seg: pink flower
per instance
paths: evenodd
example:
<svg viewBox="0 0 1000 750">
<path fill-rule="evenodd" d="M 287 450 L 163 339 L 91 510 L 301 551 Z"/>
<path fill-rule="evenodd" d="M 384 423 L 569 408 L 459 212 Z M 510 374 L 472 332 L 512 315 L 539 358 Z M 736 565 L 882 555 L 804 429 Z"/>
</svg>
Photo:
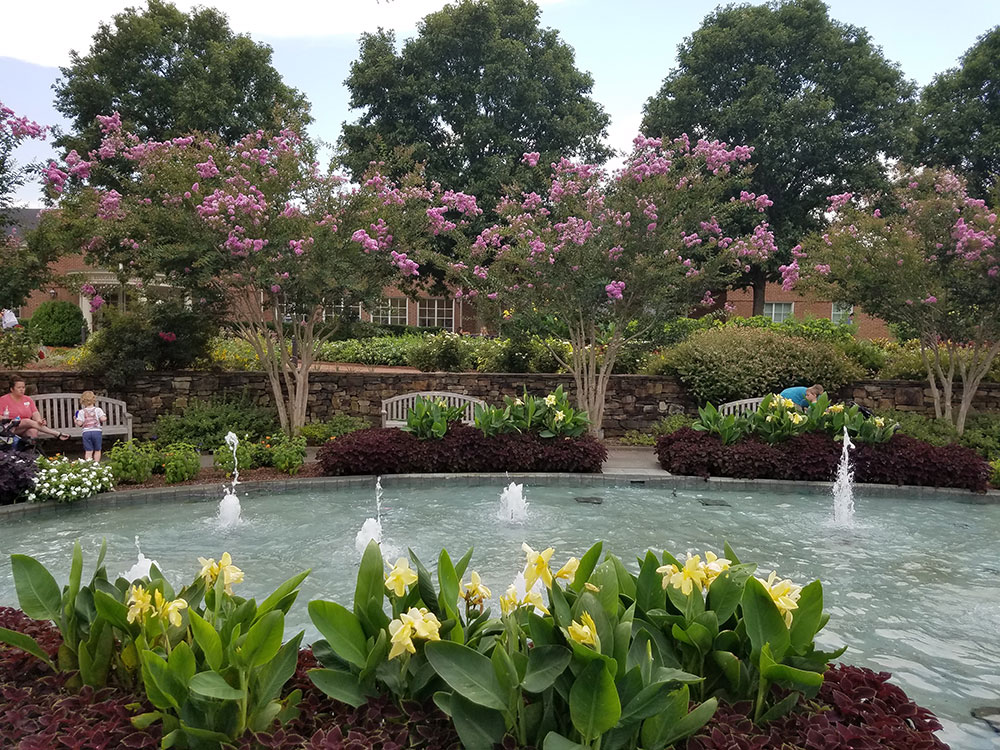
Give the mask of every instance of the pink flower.
<svg viewBox="0 0 1000 750">
<path fill-rule="evenodd" d="M 932 295 L 931 295 L 921 301 L 925 304 L 933 304 L 937 302 L 938 301 L 936 297 Z"/>
<path fill-rule="evenodd" d="M 101 295 L 95 295 L 90 302 L 90 306 L 91 312 L 96 312 L 106 302 Z"/>
<path fill-rule="evenodd" d="M 277 294 L 281 291 L 281 287 L 277 284 L 273 284 L 270 288 L 270 289 L 273 294 Z"/>
<path fill-rule="evenodd" d="M 540 156 L 540 152 L 531 152 L 529 153 L 524 153 L 522 157 L 522 163 L 526 164 L 531 167 L 537 166 Z"/>
<path fill-rule="evenodd" d="M 830 209 L 835 211 L 847 205 L 853 198 L 853 192 L 845 192 L 845 193 L 829 196 L 827 199 L 830 204 Z"/>
<path fill-rule="evenodd" d="M 164 332 L 162 331 L 157 334 L 164 341 L 170 343 L 176 341 L 177 337 L 175 333 L 171 332 Z"/>
<path fill-rule="evenodd" d="M 623 293 L 625 286 L 625 282 L 621 281 L 612 281 L 605 286 L 606 293 L 609 300 L 615 301 L 623 299 Z"/>
</svg>

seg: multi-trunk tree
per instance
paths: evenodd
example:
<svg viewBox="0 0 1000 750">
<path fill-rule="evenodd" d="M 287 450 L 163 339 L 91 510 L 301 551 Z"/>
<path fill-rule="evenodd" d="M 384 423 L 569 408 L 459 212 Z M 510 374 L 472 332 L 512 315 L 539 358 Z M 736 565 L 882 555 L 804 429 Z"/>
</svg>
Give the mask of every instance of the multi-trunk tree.
<svg viewBox="0 0 1000 750">
<path fill-rule="evenodd" d="M 122 131 L 118 115 L 99 118 L 103 138 L 93 170 L 98 175 L 106 163 L 128 186 L 124 193 L 91 186 L 65 191 L 59 214 L 69 242 L 77 242 L 102 268 L 117 269 L 122 283 L 130 280 L 180 291 L 194 307 L 223 316 L 233 331 L 253 347 L 269 378 L 282 428 L 294 434 L 305 421 L 309 395 L 309 374 L 320 344 L 333 333 L 330 318 L 354 305 L 378 300 L 386 286 L 419 280 L 419 266 L 414 256 L 439 227 L 433 210 L 454 211 L 455 225 L 478 211 L 473 198 L 428 190 L 416 175 L 400 186 L 371 171 L 360 186 L 350 186 L 338 175 L 320 172 L 307 145 L 289 130 L 270 137 L 257 130 L 230 146 L 215 136 L 193 134 L 164 141 L 145 141 Z"/>
<path fill-rule="evenodd" d="M 904 172 L 890 192 L 857 196 L 847 192 L 828 198 L 834 216 L 829 227 L 792 250 L 796 259 L 782 268 L 786 286 L 805 284 L 838 302 L 861 307 L 870 314 L 917 331 L 937 416 L 952 422 L 961 435 L 975 392 L 1000 350 L 1000 251 L 998 247 L 997 215 L 984 201 L 969 197 L 964 182 L 951 172 L 925 169 Z M 957 413 L 953 408 L 955 373 L 962 383 Z"/>
<path fill-rule="evenodd" d="M 735 274 L 767 259 L 774 250 L 774 238 L 763 216 L 770 199 L 741 191 L 752 149 L 713 141 L 690 142 L 685 136 L 669 142 L 639 136 L 623 170 L 608 180 L 597 166 L 561 160 L 546 167 L 536 152 L 523 155 L 524 164 L 549 176 L 544 193 L 514 192 L 499 204 L 501 219 L 463 249 L 461 260 L 450 267 L 459 294 L 477 299 L 479 306 L 494 306 L 502 318 L 524 317 L 536 326 L 552 321 L 568 334 L 573 353 L 567 360 L 557 350 L 552 353 L 573 374 L 578 406 L 589 414 L 593 433 L 601 430 L 608 381 L 624 343 L 647 334 L 651 327 L 700 305 L 715 307 L 713 292 L 723 290 Z"/>
</svg>

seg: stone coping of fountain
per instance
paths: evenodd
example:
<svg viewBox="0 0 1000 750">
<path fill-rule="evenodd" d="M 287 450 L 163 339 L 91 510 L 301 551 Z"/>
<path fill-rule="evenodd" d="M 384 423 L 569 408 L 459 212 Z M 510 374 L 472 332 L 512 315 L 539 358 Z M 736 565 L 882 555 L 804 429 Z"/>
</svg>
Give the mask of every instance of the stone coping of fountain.
<svg viewBox="0 0 1000 750">
<path fill-rule="evenodd" d="M 661 471 L 642 470 L 620 471 L 598 474 L 561 473 L 489 473 L 399 474 L 382 476 L 383 487 L 417 487 L 429 484 L 461 486 L 481 486 L 514 481 L 537 485 L 555 485 L 587 487 L 640 486 L 662 488 L 744 491 L 765 490 L 770 492 L 830 494 L 833 482 L 800 482 L 791 480 L 710 478 L 666 474 Z M 146 504 L 167 501 L 219 501 L 221 489 L 216 483 L 151 489 L 117 490 L 72 503 L 22 503 L 0 507 L 0 517 L 5 519 L 61 512 L 78 512 L 94 509 L 100 510 L 137 503 Z M 946 499 L 970 505 L 1000 504 L 1000 491 L 994 490 L 981 494 L 962 489 L 876 484 L 854 484 L 855 495 L 860 498 L 907 495 L 912 499 Z M 346 488 L 374 488 L 375 475 L 341 477 L 310 477 L 241 482 L 239 486 L 243 496 L 260 492 L 271 493 Z"/>
</svg>

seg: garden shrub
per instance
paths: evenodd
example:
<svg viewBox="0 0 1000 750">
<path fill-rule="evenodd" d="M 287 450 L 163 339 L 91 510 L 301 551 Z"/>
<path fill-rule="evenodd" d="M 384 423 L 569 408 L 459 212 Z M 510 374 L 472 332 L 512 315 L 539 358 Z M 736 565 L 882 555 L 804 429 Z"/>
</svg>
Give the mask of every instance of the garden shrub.
<svg viewBox="0 0 1000 750">
<path fill-rule="evenodd" d="M 695 398 L 702 402 L 722 403 L 743 398 L 751 398 L 779 391 L 791 385 L 821 383 L 828 391 L 835 391 L 845 384 L 860 377 L 861 369 L 832 344 L 788 336 L 773 331 L 733 327 L 701 331 L 673 349 L 668 356 L 669 367 Z"/>
<path fill-rule="evenodd" d="M 180 414 L 159 415 L 155 429 L 156 439 L 161 444 L 180 442 L 190 443 L 200 450 L 209 450 L 224 442 L 226 434 L 231 431 L 238 435 L 254 440 L 276 433 L 280 430 L 275 412 L 272 408 L 254 405 L 245 394 L 208 401 L 192 400 Z"/>
<path fill-rule="evenodd" d="M 369 420 L 346 414 L 338 414 L 329 420 L 322 422 L 307 423 L 300 429 L 300 435 L 306 439 L 307 445 L 316 446 L 321 445 L 331 439 L 343 436 L 352 432 L 370 427 Z"/>
<path fill-rule="evenodd" d="M 321 446 L 317 456 L 324 475 L 352 475 L 451 472 L 536 472 L 599 472 L 608 452 L 601 442 L 589 436 L 566 438 L 544 439 L 533 433 L 512 433 L 486 437 L 480 430 L 461 424 L 453 424 L 441 440 L 421 440 L 409 433 L 391 428 L 374 428 L 355 432 Z"/>
<path fill-rule="evenodd" d="M 927 372 L 920 353 L 919 340 L 908 340 L 898 345 L 887 347 L 888 360 L 878 373 L 878 378 L 886 380 L 908 380 L 925 381 L 927 377 Z M 983 379 L 983 382 L 1000 382 L 1000 358 L 996 358 Z M 942 367 L 947 370 L 951 361 L 947 351 L 942 348 L 941 355 Z"/>
<path fill-rule="evenodd" d="M 172 443 L 164 448 L 162 452 L 162 464 L 167 485 L 190 480 L 196 478 L 200 471 L 200 453 L 194 446 L 188 443 Z"/>
<path fill-rule="evenodd" d="M 99 493 L 112 490 L 114 486 L 112 470 L 110 466 L 83 459 L 74 460 L 63 457 L 54 459 L 38 458 L 37 463 L 37 470 L 34 480 L 34 487 L 28 492 L 27 499 L 32 502 L 53 501 L 63 503 L 70 503 L 88 498 Z"/>
<path fill-rule="evenodd" d="M 913 412 L 887 411 L 881 414 L 887 419 L 899 422 L 900 432 L 937 446 L 943 446 L 956 443 L 973 450 L 986 459 L 992 459 L 1000 456 L 1000 414 L 982 413 L 969 416 L 964 433 L 959 437 L 954 426 L 943 419 L 938 419 Z"/>
<path fill-rule="evenodd" d="M 233 449 L 224 442 L 213 451 L 213 468 L 224 471 L 228 477 L 233 474 L 237 464 L 240 471 L 259 467 L 254 458 L 259 461 L 260 451 L 254 449 L 253 444 L 247 440 L 241 440 L 236 449 L 236 464 L 234 464 Z"/>
<path fill-rule="evenodd" d="M 454 333 L 446 332 L 426 337 L 411 349 L 408 356 L 408 364 L 426 372 L 442 371 L 453 372 L 459 372 L 472 369 L 474 353 L 466 338 Z"/>
<path fill-rule="evenodd" d="M 134 439 L 117 442 L 106 455 L 112 473 L 117 484 L 140 484 L 148 481 L 158 463 L 162 464 L 162 460 L 152 443 L 141 443 Z"/>
<path fill-rule="evenodd" d="M 834 478 L 842 446 L 824 434 L 810 433 L 795 436 L 785 442 L 769 445 L 752 438 L 726 447 L 717 436 L 687 428 L 658 438 L 656 449 L 661 466 L 672 473 L 701 476 L 725 476 L 741 478 L 765 478 L 807 481 L 830 481 Z M 856 482 L 962 488 L 980 492 L 986 489 L 989 472 L 989 465 L 971 450 L 955 445 L 938 447 L 900 434 L 885 443 L 858 444 L 852 454 Z"/>
<path fill-rule="evenodd" d="M 28 493 L 34 485 L 34 479 L 36 472 L 36 463 L 34 457 L 18 452 L 0 452 L 0 505 L 9 505 L 25 500 Z"/>
<path fill-rule="evenodd" d="M 42 344 L 49 346 L 69 347 L 79 345 L 81 341 L 82 330 L 86 323 L 85 319 L 78 305 L 63 300 L 47 300 L 40 305 L 34 313 L 31 319 L 30 326 L 39 338 Z"/>
<path fill-rule="evenodd" d="M 684 414 L 672 414 L 654 423 L 648 432 L 644 433 L 638 430 L 629 430 L 620 439 L 621 443 L 627 445 L 655 445 L 657 437 L 664 434 L 669 434 L 681 428 L 692 424 L 692 418 Z"/>
<path fill-rule="evenodd" d="M 996 489 L 1000 489 L 1000 457 L 990 462 L 990 474 L 989 483 Z"/>
<path fill-rule="evenodd" d="M 320 361 L 354 363 L 376 366 L 405 366 L 409 364 L 411 352 L 424 343 L 429 336 L 411 333 L 400 336 L 383 336 L 323 342 L 319 347 L 317 357 Z"/>
<path fill-rule="evenodd" d="M 273 466 L 282 472 L 291 475 L 296 475 L 304 463 L 306 454 L 306 442 L 304 437 L 298 437 L 290 438 L 284 435 L 280 435 L 273 445 L 272 456 Z"/>
<path fill-rule="evenodd" d="M 36 336 L 32 330 L 22 325 L 18 325 L 10 329 L 0 330 L 0 367 L 11 369 L 20 369 L 34 362 L 40 356 L 39 343 Z"/>
</svg>

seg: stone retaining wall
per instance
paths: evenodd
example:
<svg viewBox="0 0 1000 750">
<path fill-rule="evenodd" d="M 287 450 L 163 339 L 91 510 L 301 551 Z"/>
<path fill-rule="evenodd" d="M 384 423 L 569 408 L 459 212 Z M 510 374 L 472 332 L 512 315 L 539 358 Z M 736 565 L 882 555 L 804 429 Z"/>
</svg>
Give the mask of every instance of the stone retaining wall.
<svg viewBox="0 0 1000 750">
<path fill-rule="evenodd" d="M 343 373 L 317 372 L 311 375 L 309 416 L 312 421 L 323 421 L 341 412 L 366 418 L 378 425 L 382 399 L 413 391 L 453 391 L 482 398 L 491 403 L 499 403 L 504 395 L 517 395 L 525 389 L 534 394 L 546 394 L 561 385 L 572 393 L 573 379 L 566 375 L 461 373 Z M 273 401 L 266 376 L 261 373 L 185 372 L 151 373 L 137 379 L 128 389 L 108 395 L 124 399 L 134 417 L 134 431 L 138 437 L 149 437 L 159 414 L 181 411 L 190 401 L 245 394 L 250 402 L 267 405 Z M 604 422 L 605 435 L 612 438 L 632 429 L 645 430 L 663 416 L 675 413 L 695 413 L 695 403 L 679 383 L 669 378 L 639 375 L 620 375 L 610 379 Z M 877 409 L 897 409 L 933 415 L 933 398 L 925 383 L 910 381 L 860 381 L 842 389 L 838 395 Z M 77 393 L 87 389 L 103 392 L 96 380 L 74 372 L 42 370 L 19 373 L 28 383 L 28 394 L 66 392 Z M 978 391 L 974 405 L 977 410 L 1000 411 L 1000 384 L 983 384 Z"/>
</svg>

